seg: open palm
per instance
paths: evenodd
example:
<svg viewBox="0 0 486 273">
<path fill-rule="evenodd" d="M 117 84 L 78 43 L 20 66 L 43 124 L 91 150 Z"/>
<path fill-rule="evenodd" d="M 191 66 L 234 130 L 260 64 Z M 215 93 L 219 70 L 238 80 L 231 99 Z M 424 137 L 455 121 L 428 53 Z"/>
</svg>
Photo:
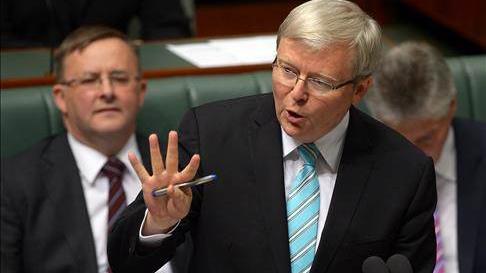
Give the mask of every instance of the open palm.
<svg viewBox="0 0 486 273">
<path fill-rule="evenodd" d="M 153 134 L 149 137 L 152 171 L 152 175 L 149 174 L 146 169 L 137 157 L 132 153 L 129 154 L 129 160 L 142 184 L 142 188 L 144 201 L 148 209 L 147 222 L 148 227 L 144 227 L 144 230 L 154 231 L 165 232 L 188 214 L 192 199 L 192 192 L 190 188 L 182 189 L 175 186 L 175 185 L 189 181 L 193 179 L 198 169 L 200 160 L 199 155 L 193 155 L 187 166 L 181 171 L 178 170 L 179 157 L 178 156 L 178 136 L 174 130 L 169 133 L 165 166 L 160 152 L 160 148 L 157 136 Z M 158 197 L 152 195 L 153 190 L 162 188 L 163 187 L 168 187 L 167 195 Z"/>
</svg>

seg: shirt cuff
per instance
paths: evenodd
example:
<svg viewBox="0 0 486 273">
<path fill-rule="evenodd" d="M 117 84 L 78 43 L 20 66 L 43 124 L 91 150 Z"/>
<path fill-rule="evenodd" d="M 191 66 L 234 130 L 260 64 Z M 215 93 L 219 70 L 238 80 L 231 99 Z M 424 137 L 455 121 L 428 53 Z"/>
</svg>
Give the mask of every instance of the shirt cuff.
<svg viewBox="0 0 486 273">
<path fill-rule="evenodd" d="M 180 222 L 180 219 L 177 223 L 173 228 L 166 233 L 157 234 L 145 236 L 142 233 L 142 229 L 145 223 L 147 217 L 148 211 L 148 209 L 146 209 L 143 221 L 142 222 L 139 231 L 139 237 L 140 243 L 144 246 L 150 247 L 154 247 L 160 245 L 163 241 L 165 239 L 171 236 L 173 231 L 177 228 Z"/>
</svg>

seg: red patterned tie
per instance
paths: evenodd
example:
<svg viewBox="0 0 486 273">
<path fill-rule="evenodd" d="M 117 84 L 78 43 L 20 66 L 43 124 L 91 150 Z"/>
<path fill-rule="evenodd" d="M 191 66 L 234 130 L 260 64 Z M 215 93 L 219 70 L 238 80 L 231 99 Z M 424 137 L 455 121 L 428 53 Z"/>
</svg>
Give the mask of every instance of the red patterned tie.
<svg viewBox="0 0 486 273">
<path fill-rule="evenodd" d="M 101 171 L 103 175 L 107 177 L 109 181 L 109 192 L 108 205 L 109 209 L 108 220 L 108 227 L 110 231 L 115 222 L 122 212 L 126 207 L 126 197 L 122 186 L 122 182 L 123 174 L 125 169 L 125 165 L 121 161 L 115 157 L 110 157 L 103 167 Z"/>
<path fill-rule="evenodd" d="M 441 234 L 440 229 L 440 218 L 437 209 L 434 213 L 434 219 L 435 227 L 437 252 L 436 253 L 436 265 L 434 269 L 433 273 L 445 273 L 445 269 L 443 249 Z"/>
</svg>

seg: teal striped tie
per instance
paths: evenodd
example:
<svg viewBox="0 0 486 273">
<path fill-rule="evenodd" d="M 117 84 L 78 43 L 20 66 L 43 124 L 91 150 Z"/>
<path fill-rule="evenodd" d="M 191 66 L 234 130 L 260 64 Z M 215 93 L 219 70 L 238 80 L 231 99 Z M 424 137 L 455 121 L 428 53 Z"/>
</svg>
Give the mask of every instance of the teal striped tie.
<svg viewBox="0 0 486 273">
<path fill-rule="evenodd" d="M 287 201 L 287 214 L 289 241 L 291 264 L 291 273 L 309 272 L 312 265 L 315 253 L 317 236 L 320 203 L 319 196 L 319 184 L 315 165 L 317 157 L 320 153 L 312 142 L 311 144 L 304 144 L 298 147 L 299 156 L 304 160 L 304 166 L 298 173 L 292 184 Z"/>
</svg>

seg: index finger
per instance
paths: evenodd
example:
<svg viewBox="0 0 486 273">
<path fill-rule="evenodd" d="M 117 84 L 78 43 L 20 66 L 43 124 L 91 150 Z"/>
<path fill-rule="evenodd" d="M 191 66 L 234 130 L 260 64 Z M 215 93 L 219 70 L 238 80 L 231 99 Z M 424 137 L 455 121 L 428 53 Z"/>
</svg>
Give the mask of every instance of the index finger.
<svg viewBox="0 0 486 273">
<path fill-rule="evenodd" d="M 129 152 L 128 155 L 129 160 L 136 173 L 142 184 L 149 179 L 150 176 L 149 175 L 142 163 L 141 163 L 133 152 Z"/>
</svg>

